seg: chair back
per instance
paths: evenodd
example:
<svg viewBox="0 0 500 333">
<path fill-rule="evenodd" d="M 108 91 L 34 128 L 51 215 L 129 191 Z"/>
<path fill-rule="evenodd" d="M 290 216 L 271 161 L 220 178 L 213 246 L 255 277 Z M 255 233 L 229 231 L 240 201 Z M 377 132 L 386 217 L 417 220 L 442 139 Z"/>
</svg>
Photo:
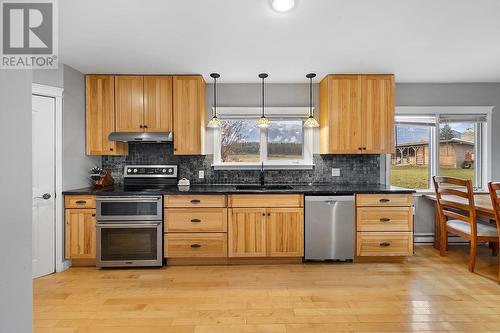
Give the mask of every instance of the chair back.
<svg viewBox="0 0 500 333">
<path fill-rule="evenodd" d="M 471 181 L 463 179 L 450 177 L 434 176 L 433 180 L 435 188 L 437 203 L 441 219 L 441 221 L 445 223 L 448 219 L 454 219 L 463 221 L 469 223 L 471 226 L 471 235 L 477 235 L 476 215 L 473 190 Z"/>
<path fill-rule="evenodd" d="M 497 228 L 498 229 L 500 235 L 500 199 L 498 195 L 497 191 L 500 191 L 500 182 L 489 182 L 488 185 L 490 195 L 494 212 L 495 212 L 495 217 Z"/>
</svg>

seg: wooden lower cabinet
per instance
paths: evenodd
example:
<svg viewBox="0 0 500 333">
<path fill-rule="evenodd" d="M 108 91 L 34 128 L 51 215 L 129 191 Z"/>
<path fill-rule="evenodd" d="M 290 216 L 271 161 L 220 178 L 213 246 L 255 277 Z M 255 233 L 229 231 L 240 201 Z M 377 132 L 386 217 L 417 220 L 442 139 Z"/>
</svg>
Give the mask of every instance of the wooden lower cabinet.
<svg viewBox="0 0 500 333">
<path fill-rule="evenodd" d="M 302 208 L 270 208 L 266 210 L 267 212 L 267 255 L 273 257 L 283 257 L 287 256 L 294 257 L 302 257 L 304 254 L 304 214 Z"/>
<path fill-rule="evenodd" d="M 234 208 L 229 210 L 229 219 L 228 234 L 229 242 L 228 257 L 302 257 L 304 254 L 304 220 L 302 208 Z"/>
<path fill-rule="evenodd" d="M 229 242 L 228 257 L 262 257 L 266 256 L 266 209 L 260 208 L 234 208 L 229 210 L 229 219 L 228 232 Z"/>
<path fill-rule="evenodd" d="M 411 194 L 358 194 L 356 197 L 356 259 L 359 260 L 364 258 L 377 259 L 413 256 L 413 198 Z"/>
<path fill-rule="evenodd" d="M 227 237 L 226 233 L 167 233 L 164 237 L 164 251 L 165 257 L 172 258 L 186 258 L 209 257 L 211 258 L 216 257 L 227 257 Z"/>
<path fill-rule="evenodd" d="M 96 209 L 65 209 L 65 259 L 96 259 Z"/>
</svg>

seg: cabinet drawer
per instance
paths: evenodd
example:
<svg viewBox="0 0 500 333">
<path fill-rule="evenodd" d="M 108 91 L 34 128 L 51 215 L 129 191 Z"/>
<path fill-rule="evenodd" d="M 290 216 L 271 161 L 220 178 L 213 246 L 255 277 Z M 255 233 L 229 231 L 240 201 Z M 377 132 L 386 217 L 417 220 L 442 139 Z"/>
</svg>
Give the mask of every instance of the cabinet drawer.
<svg viewBox="0 0 500 333">
<path fill-rule="evenodd" d="M 357 232 L 357 243 L 356 256 L 411 256 L 413 253 L 413 233 L 409 232 Z"/>
<path fill-rule="evenodd" d="M 65 196 L 65 208 L 96 208 L 96 205 L 95 196 L 89 195 L 71 195 L 69 196 Z"/>
<path fill-rule="evenodd" d="M 270 208 L 291 207 L 303 207 L 303 196 L 299 194 L 282 195 L 280 194 L 255 194 L 257 195 L 250 194 L 246 195 L 243 194 L 239 195 L 230 195 L 229 205 L 230 207 L 259 208 L 265 208 L 272 207 Z"/>
<path fill-rule="evenodd" d="M 227 235 L 223 233 L 170 233 L 164 235 L 164 256 L 170 258 L 202 257 L 227 257 Z"/>
<path fill-rule="evenodd" d="M 357 231 L 413 231 L 413 209 L 410 207 L 359 207 L 357 210 Z"/>
<path fill-rule="evenodd" d="M 164 210 L 165 222 L 164 224 L 165 232 L 227 232 L 227 208 L 172 208 Z"/>
<path fill-rule="evenodd" d="M 166 208 L 177 207 L 222 207 L 220 208 L 226 207 L 226 197 L 223 195 L 164 195 L 164 205 Z"/>
<path fill-rule="evenodd" d="M 413 196 L 410 194 L 361 194 L 356 196 L 356 205 L 359 206 L 413 206 Z"/>
</svg>

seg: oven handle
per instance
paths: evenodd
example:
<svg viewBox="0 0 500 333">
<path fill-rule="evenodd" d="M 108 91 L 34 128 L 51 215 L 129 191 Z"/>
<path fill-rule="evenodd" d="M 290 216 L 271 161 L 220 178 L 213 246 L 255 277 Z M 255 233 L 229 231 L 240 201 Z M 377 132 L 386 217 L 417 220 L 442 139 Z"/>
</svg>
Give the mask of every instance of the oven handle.
<svg viewBox="0 0 500 333">
<path fill-rule="evenodd" d="M 96 227 L 101 228 L 135 228 L 154 227 L 156 228 L 161 225 L 161 221 L 156 223 L 98 223 L 97 222 Z"/>
<path fill-rule="evenodd" d="M 131 196 L 129 197 L 97 197 L 96 199 L 99 203 L 99 201 L 104 202 L 125 202 L 132 201 L 136 202 L 153 201 L 160 201 L 162 197 L 156 196 Z"/>
</svg>

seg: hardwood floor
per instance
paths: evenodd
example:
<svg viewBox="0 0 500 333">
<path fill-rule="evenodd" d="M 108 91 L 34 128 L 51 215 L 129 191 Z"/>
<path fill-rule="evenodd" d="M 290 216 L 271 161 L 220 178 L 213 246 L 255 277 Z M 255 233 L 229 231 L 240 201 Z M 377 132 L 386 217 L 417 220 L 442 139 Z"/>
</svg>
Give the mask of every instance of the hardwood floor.
<svg viewBox="0 0 500 333">
<path fill-rule="evenodd" d="M 480 248 L 475 275 L 467 271 L 466 247 L 452 245 L 447 257 L 441 258 L 431 246 L 418 246 L 416 255 L 403 263 L 317 264 L 268 266 L 165 267 L 161 269 L 100 270 L 92 268 L 72 268 L 65 272 L 34 280 L 34 331 L 56 333 L 131 332 L 194 333 L 282 332 L 500 332 L 500 285 L 496 282 L 498 257 L 493 257 L 486 247 Z"/>
</svg>

